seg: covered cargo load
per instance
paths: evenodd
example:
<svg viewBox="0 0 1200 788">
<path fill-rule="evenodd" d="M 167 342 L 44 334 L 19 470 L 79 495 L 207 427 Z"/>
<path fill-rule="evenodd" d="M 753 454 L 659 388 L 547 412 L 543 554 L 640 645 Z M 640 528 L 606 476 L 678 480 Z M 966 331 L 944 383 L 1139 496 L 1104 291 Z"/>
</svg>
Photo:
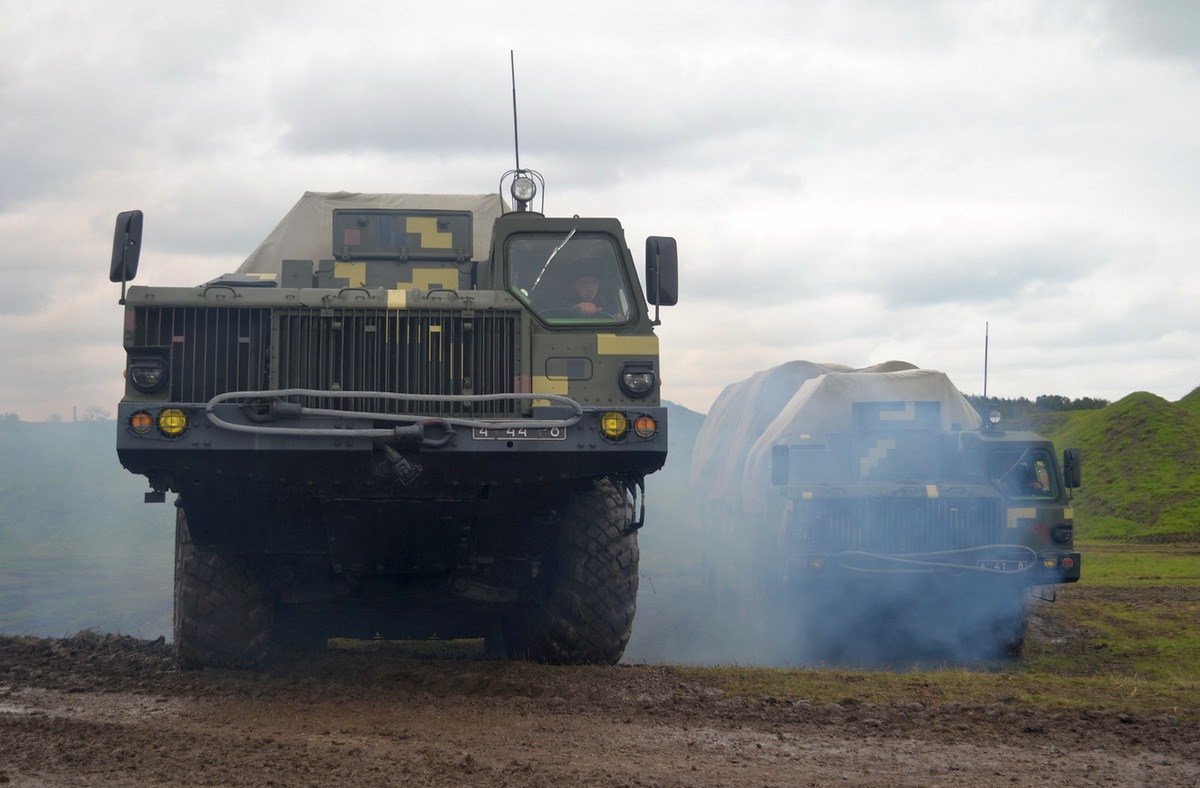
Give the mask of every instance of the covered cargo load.
<svg viewBox="0 0 1200 788">
<path fill-rule="evenodd" d="M 826 658 L 872 659 L 917 656 L 976 658 L 1018 653 L 1024 641 L 1027 592 L 1038 586 L 1073 582 L 1079 578 L 1079 555 L 1074 548 L 1070 489 L 1078 485 L 1078 450 L 1067 450 L 1060 466 L 1049 441 L 1031 432 L 1003 430 L 980 415 L 945 374 L 896 360 L 857 370 L 842 366 L 793 360 L 725 388 L 698 435 L 692 466 L 692 489 L 711 514 L 703 536 L 705 575 L 719 602 L 733 603 L 739 617 L 761 616 L 772 633 L 791 632 L 793 653 Z"/>
</svg>

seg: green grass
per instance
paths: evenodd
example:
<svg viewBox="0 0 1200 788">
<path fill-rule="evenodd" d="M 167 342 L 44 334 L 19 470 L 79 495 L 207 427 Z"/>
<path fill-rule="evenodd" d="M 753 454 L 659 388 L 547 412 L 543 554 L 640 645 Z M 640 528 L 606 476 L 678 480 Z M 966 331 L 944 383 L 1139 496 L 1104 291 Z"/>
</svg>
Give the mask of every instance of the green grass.
<svg viewBox="0 0 1200 788">
<path fill-rule="evenodd" d="M 1071 412 L 1040 420 L 1035 426 L 1060 449 L 1072 446 L 1082 449 L 1083 485 L 1076 497 L 1079 533 L 1085 539 L 1120 539 L 1138 541 L 1200 541 L 1200 398 L 1190 396 L 1177 404 L 1141 391 L 1099 410 Z"/>
<path fill-rule="evenodd" d="M 1151 586 L 1200 587 L 1200 545 L 1162 545 L 1117 544 L 1089 541 L 1079 544 L 1083 557 L 1082 582 L 1084 586 L 1121 587 L 1133 588 Z"/>
<path fill-rule="evenodd" d="M 970 705 L 1019 704 L 1047 711 L 1081 711 L 1172 715 L 1191 721 L 1200 721 L 1200 571 L 1200 547 L 1084 543 L 1081 548 L 1084 559 L 1083 579 L 1078 585 L 1061 588 L 1055 602 L 1036 602 L 1036 620 L 1048 622 L 1029 636 L 1024 657 L 1012 663 L 965 668 L 960 666 L 904 671 L 786 670 L 740 667 L 696 670 L 698 674 L 716 675 L 727 694 L 816 703 L 937 704 L 956 702 Z"/>
<path fill-rule="evenodd" d="M 900 705 L 921 703 L 927 706 L 954 703 L 969 705 L 1017 704 L 1049 712 L 1067 711 L 1126 712 L 1147 715 L 1170 714 L 1192 721 L 1199 720 L 1200 685 L 1195 678 L 1178 674 L 1163 679 L 1115 673 L 1087 676 L 1070 676 L 1020 668 L 990 674 L 959 669 L 905 673 L 829 671 L 790 671 L 751 668 L 688 669 L 684 672 L 720 671 L 723 688 L 728 695 L 816 703 Z"/>
</svg>

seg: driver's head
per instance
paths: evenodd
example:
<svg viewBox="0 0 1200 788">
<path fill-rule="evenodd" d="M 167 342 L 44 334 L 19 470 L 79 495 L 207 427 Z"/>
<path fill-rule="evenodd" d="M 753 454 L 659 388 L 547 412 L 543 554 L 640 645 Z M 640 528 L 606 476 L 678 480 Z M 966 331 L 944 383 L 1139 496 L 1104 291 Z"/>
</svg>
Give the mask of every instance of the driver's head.
<svg viewBox="0 0 1200 788">
<path fill-rule="evenodd" d="M 576 279 L 574 286 L 576 294 L 581 301 L 590 302 L 594 301 L 599 291 L 599 278 L 593 273 L 589 272 L 585 272 Z"/>
</svg>

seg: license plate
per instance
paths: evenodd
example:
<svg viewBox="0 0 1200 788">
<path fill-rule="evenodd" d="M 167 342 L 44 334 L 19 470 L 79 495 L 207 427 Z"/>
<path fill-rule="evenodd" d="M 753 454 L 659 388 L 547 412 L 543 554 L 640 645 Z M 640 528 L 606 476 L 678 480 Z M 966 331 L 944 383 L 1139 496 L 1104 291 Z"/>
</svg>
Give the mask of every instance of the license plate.
<svg viewBox="0 0 1200 788">
<path fill-rule="evenodd" d="M 976 567 L 996 571 L 1024 571 L 1029 565 L 1029 561 L 1007 560 L 976 560 Z"/>
<path fill-rule="evenodd" d="M 546 427 L 544 428 L 473 428 L 472 435 L 475 440 L 503 440 L 507 441 L 522 440 L 566 440 L 566 427 Z"/>
</svg>

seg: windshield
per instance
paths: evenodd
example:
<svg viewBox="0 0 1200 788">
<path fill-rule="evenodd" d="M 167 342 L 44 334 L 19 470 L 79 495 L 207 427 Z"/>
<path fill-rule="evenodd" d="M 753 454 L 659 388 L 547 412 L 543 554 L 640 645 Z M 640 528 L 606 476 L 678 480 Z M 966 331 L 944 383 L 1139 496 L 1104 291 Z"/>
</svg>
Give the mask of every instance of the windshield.
<svg viewBox="0 0 1200 788">
<path fill-rule="evenodd" d="M 1053 457 L 1047 450 L 1025 448 L 998 450 L 991 453 L 989 464 L 989 474 L 994 485 L 1011 497 L 1022 498 L 1057 498 L 1058 492 Z"/>
<path fill-rule="evenodd" d="M 539 317 L 550 324 L 607 323 L 627 321 L 631 314 L 631 299 L 616 246 L 611 236 L 572 232 L 560 235 L 523 235 L 511 237 L 507 246 L 509 289 L 534 310 Z"/>
</svg>

